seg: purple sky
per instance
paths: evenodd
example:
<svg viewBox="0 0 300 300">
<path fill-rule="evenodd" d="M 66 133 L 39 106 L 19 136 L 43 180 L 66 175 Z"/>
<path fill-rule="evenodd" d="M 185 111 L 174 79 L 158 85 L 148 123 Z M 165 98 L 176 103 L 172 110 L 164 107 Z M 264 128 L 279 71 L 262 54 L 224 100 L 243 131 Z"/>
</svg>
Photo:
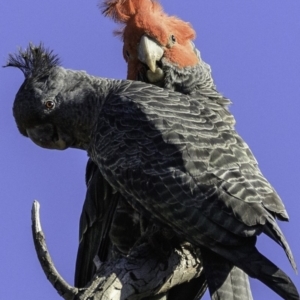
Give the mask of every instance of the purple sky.
<svg viewBox="0 0 300 300">
<path fill-rule="evenodd" d="M 264 174 L 281 196 L 290 216 L 290 223 L 279 223 L 294 253 L 296 261 L 300 265 L 300 208 L 298 190 L 300 183 L 300 39 L 300 1 L 261 0 L 243 1 L 239 0 L 179 1 L 161 0 L 166 11 L 192 23 L 197 33 L 196 45 L 205 61 L 211 65 L 215 81 L 220 92 L 232 100 L 234 105 L 230 108 L 237 121 L 237 129 L 254 153 Z M 0 197 L 1 267 L 0 280 L 2 288 L 1 299 L 52 299 L 61 299 L 45 277 L 39 264 L 34 249 L 31 234 L 30 210 L 34 199 L 40 200 L 42 225 L 46 235 L 48 247 L 57 268 L 67 281 L 72 285 L 78 238 L 78 223 L 85 192 L 84 177 L 87 154 L 79 150 L 53 151 L 40 148 L 19 134 L 12 115 L 12 105 L 15 95 L 23 80 L 23 74 L 17 70 L 0 68 L 0 96 L 1 100 L 0 121 L 0 166 Z M 0 3 L 0 65 L 4 65 L 9 52 L 15 52 L 18 46 L 26 47 L 30 41 L 36 43 L 42 42 L 61 57 L 64 67 L 86 71 L 91 74 L 105 77 L 126 78 L 126 66 L 121 54 L 122 44 L 118 38 L 113 37 L 112 31 L 118 27 L 110 20 L 103 17 L 97 7 L 97 1 L 54 0 L 50 1 L 18 0 L 8 0 Z M 261 236 L 258 243 L 259 250 L 284 270 L 300 290 L 300 279 L 293 271 L 282 249 L 268 238 Z M 273 292 L 256 280 L 251 280 L 254 299 L 280 299 Z M 210 299 L 207 293 L 204 299 Z"/>
</svg>

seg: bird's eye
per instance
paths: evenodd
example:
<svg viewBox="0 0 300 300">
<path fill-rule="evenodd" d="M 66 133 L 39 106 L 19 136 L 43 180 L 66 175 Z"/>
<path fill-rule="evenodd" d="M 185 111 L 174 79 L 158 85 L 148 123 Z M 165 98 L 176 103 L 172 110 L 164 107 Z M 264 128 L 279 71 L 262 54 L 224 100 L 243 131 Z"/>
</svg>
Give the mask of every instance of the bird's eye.
<svg viewBox="0 0 300 300">
<path fill-rule="evenodd" d="M 50 110 L 50 109 L 54 109 L 55 105 L 54 101 L 50 100 L 47 100 L 45 103 L 46 108 Z"/>
<path fill-rule="evenodd" d="M 171 40 L 174 44 L 176 41 L 176 39 L 174 35 L 171 35 Z"/>
</svg>

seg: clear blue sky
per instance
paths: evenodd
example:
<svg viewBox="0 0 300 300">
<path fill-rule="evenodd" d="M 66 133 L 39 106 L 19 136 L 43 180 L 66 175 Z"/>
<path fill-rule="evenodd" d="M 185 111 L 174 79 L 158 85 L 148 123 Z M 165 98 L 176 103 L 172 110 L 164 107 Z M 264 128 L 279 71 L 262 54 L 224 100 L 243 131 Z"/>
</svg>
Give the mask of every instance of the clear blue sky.
<svg viewBox="0 0 300 300">
<path fill-rule="evenodd" d="M 232 0 L 217 0 L 202 1 L 190 0 L 174 1 L 161 0 L 166 11 L 192 23 L 197 32 L 196 44 L 204 60 L 211 65 L 218 89 L 234 103 L 231 109 L 237 121 L 237 130 L 250 146 L 256 157 L 264 174 L 282 197 L 290 216 L 290 223 L 280 223 L 300 267 L 300 199 L 298 191 L 300 184 L 300 0 L 254 0 L 250 1 Z M 1 298 L 6 300 L 23 299 L 61 299 L 44 276 L 37 259 L 32 242 L 30 214 L 32 200 L 40 200 L 42 222 L 51 254 L 57 268 L 67 281 L 72 284 L 78 237 L 78 223 L 85 192 L 84 178 L 86 154 L 78 150 L 52 151 L 39 148 L 30 141 L 19 134 L 12 115 L 12 105 L 15 95 L 23 80 L 23 74 L 17 70 L 0 68 L 0 96 L 1 100 L 0 119 L 0 167 L 0 226 L 1 242 L 0 253 L 1 263 L 0 280 L 2 289 Z M 42 41 L 60 56 L 65 67 L 74 69 L 85 70 L 89 73 L 105 77 L 126 78 L 126 66 L 121 54 L 122 44 L 118 38 L 113 37 L 112 32 L 118 26 L 110 20 L 103 17 L 97 7 L 97 1 L 69 0 L 35 1 L 31 0 L 0 1 L 0 63 L 4 66 L 9 52 L 15 52 L 18 46 L 26 47 L 29 41 L 36 43 Z M 260 237 L 258 244 L 260 251 L 271 259 L 290 275 L 298 288 L 300 288 L 300 278 L 294 274 L 282 249 L 268 238 Z M 273 292 L 255 280 L 251 280 L 254 299 L 279 299 Z"/>
</svg>

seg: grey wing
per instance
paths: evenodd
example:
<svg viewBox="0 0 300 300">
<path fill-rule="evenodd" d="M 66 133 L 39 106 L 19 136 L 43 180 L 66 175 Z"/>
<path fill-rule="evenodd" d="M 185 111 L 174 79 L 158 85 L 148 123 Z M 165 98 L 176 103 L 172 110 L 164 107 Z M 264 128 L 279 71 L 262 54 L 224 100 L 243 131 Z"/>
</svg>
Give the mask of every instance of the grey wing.
<svg viewBox="0 0 300 300">
<path fill-rule="evenodd" d="M 86 172 L 87 192 L 80 219 L 79 238 L 79 244 L 76 262 L 75 275 L 75 287 L 84 287 L 92 278 L 96 270 L 94 260 L 97 255 L 101 262 L 107 260 L 112 245 L 109 236 L 111 224 L 118 201 L 118 194 L 114 193 L 112 188 L 102 176 L 96 164 L 95 165 L 90 159 L 87 164 Z"/>
<path fill-rule="evenodd" d="M 293 266 L 295 266 L 289 247 L 275 220 L 274 215 L 286 219 L 286 212 L 279 197 L 261 173 L 253 156 L 248 147 L 234 130 L 228 110 L 218 103 L 211 104 L 209 99 L 200 96 L 189 98 L 182 95 L 131 83 L 132 90 L 128 89 L 128 97 L 123 91 L 122 96 L 113 95 L 103 107 L 103 117 L 100 121 L 106 135 L 108 130 L 116 138 L 111 142 L 102 135 L 97 145 L 99 155 L 96 159 L 111 183 L 124 193 L 136 208 L 144 214 L 154 218 L 163 224 L 171 227 L 178 235 L 196 245 L 204 245 L 237 265 L 249 274 L 258 278 L 282 295 L 290 292 L 294 295 L 298 295 L 290 279 L 268 260 L 258 253 L 254 246 L 256 238 L 263 231 L 283 246 Z M 268 265 L 288 285 L 287 289 L 280 287 L 276 278 L 265 269 L 260 272 L 253 269 L 259 266 Z M 250 257 L 258 263 L 254 268 L 246 256 Z"/>
<path fill-rule="evenodd" d="M 110 239 L 113 244 L 114 252 L 115 256 L 120 255 L 127 255 L 131 249 L 141 236 L 140 216 L 137 211 L 132 208 L 123 197 L 120 197 L 118 204 L 115 211 L 111 226 L 109 235 Z"/>
<path fill-rule="evenodd" d="M 139 169 L 131 176 L 141 176 L 148 180 L 152 180 L 153 189 L 165 189 L 168 197 L 166 202 L 153 202 L 163 209 L 168 203 L 169 198 L 187 210 L 193 211 L 217 224 L 233 234 L 247 237 L 251 234 L 247 227 L 251 226 L 257 234 L 266 223 L 268 217 L 272 220 L 272 214 L 283 219 L 288 218 L 281 200 L 271 186 L 258 169 L 257 163 L 248 147 L 234 130 L 229 113 L 222 105 L 215 103 L 200 95 L 194 98 L 185 97 L 179 94 L 156 88 L 137 84 L 133 82 L 130 87 L 134 87 L 133 91 L 128 89 L 131 94 L 126 99 L 126 92 L 122 91 L 122 96 L 115 99 L 109 99 L 108 104 L 104 106 L 105 119 L 100 120 L 105 131 L 114 131 L 115 139 L 108 145 L 104 142 L 99 147 L 99 152 L 103 152 L 99 162 L 117 176 L 139 165 Z M 133 191 L 139 199 L 154 197 L 154 195 L 147 195 L 141 187 L 131 185 Z M 131 95 L 137 90 L 138 98 Z M 124 179 L 128 178 L 128 174 L 124 174 Z M 192 220 L 185 220 L 187 224 Z M 224 216 L 227 221 L 224 225 Z M 120 178 L 120 183 L 125 181 Z M 144 207 L 145 201 L 141 200 Z M 103 157 L 107 157 L 105 163 Z M 115 154 L 118 158 L 116 162 Z M 128 185 L 127 181 L 124 186 Z"/>
</svg>

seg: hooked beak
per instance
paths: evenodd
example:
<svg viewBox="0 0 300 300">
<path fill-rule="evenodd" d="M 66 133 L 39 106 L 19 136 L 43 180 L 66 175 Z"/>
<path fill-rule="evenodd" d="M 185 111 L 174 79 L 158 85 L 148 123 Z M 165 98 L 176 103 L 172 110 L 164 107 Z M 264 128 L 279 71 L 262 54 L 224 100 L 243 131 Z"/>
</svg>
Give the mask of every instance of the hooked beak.
<svg viewBox="0 0 300 300">
<path fill-rule="evenodd" d="M 70 138 L 63 136 L 57 132 L 56 128 L 53 125 L 49 124 L 42 124 L 44 125 L 39 125 L 32 128 L 28 128 L 27 127 L 26 132 L 28 136 L 34 143 L 43 148 L 51 149 L 64 150 L 70 146 L 72 142 Z"/>
<path fill-rule="evenodd" d="M 154 40 L 150 38 L 145 35 L 143 35 L 140 41 L 138 49 L 138 59 L 142 62 L 146 64 L 153 73 L 155 73 L 157 67 L 156 62 L 160 60 L 163 56 L 164 52 L 163 48 Z"/>
<path fill-rule="evenodd" d="M 161 60 L 162 56 L 163 58 L 164 50 L 162 46 L 161 46 L 154 40 L 145 35 L 143 35 L 140 41 L 138 48 L 138 59 L 142 62 L 146 64 L 149 68 L 146 73 L 148 79 L 150 83 L 156 83 L 160 81 L 164 78 L 164 74 L 163 70 L 159 67 L 157 66 L 156 62 Z"/>
</svg>

